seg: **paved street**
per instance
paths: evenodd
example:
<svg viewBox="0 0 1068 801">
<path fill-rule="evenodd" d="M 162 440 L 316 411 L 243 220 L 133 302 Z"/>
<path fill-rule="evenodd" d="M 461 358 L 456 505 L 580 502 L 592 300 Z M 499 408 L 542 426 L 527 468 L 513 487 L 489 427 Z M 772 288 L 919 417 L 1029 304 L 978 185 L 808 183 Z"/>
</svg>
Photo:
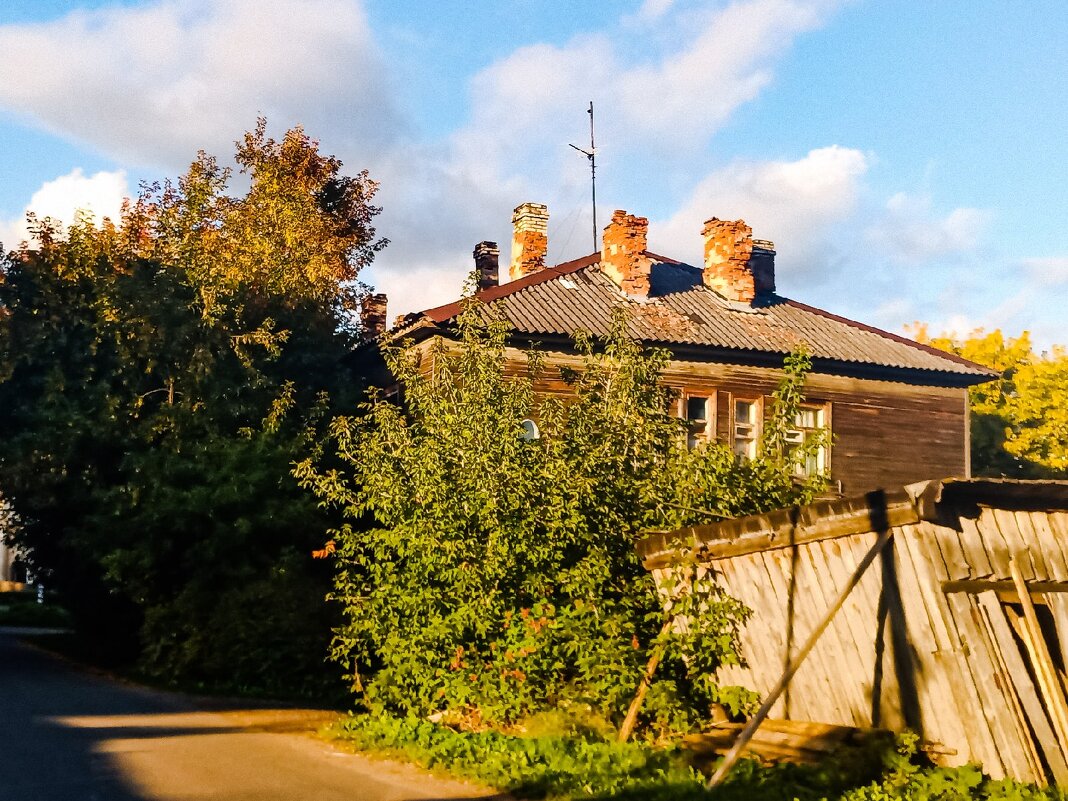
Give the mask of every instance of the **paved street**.
<svg viewBox="0 0 1068 801">
<path fill-rule="evenodd" d="M 0 630 L 0 799 L 14 801 L 381 801 L 471 797 L 484 794 L 474 786 L 434 778 L 414 768 L 342 752 L 310 736 L 325 715 L 309 710 L 245 709 L 200 710 L 185 698 L 122 684 L 75 668 L 21 642 L 9 631 Z"/>
</svg>

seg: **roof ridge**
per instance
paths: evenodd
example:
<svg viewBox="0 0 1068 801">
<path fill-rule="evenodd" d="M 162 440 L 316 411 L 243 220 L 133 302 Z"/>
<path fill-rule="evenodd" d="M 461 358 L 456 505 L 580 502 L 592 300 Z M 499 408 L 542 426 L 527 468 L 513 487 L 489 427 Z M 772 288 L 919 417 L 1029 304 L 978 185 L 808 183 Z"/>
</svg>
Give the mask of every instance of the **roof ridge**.
<svg viewBox="0 0 1068 801">
<path fill-rule="evenodd" d="M 599 250 L 586 256 L 556 265 L 543 268 L 520 278 L 478 291 L 473 297 L 485 304 L 508 296 L 528 287 L 537 285 L 561 276 L 569 275 L 599 262 L 601 257 Z M 464 299 L 422 311 L 419 314 L 439 323 L 452 318 L 461 312 Z"/>
</svg>

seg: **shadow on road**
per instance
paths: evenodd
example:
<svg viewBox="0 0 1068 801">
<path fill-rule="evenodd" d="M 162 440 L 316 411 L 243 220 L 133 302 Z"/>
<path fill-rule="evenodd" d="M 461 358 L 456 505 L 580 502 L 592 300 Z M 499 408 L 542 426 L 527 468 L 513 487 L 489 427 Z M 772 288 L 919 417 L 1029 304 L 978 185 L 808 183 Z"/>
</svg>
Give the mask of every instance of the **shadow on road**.
<svg viewBox="0 0 1068 801">
<path fill-rule="evenodd" d="M 0 631 L 0 797 L 33 801 L 149 801 L 120 769 L 116 755 L 138 750 L 137 740 L 259 732 L 298 732 L 314 730 L 324 715 L 287 710 L 255 709 L 214 699 L 207 715 L 185 698 L 123 684 L 82 670 L 22 642 L 14 631 Z"/>
<path fill-rule="evenodd" d="M 38 801 L 68 801 L 72 799 L 119 801 L 148 801 L 120 775 L 101 746 L 104 739 L 115 734 L 107 730 L 72 727 L 63 722 L 68 716 L 103 716 L 117 713 L 142 714 L 179 711 L 174 708 L 164 708 L 157 699 L 74 670 L 35 649 L 22 645 L 11 633 L 0 633 L 0 796 Z"/>
<path fill-rule="evenodd" d="M 338 715 L 327 711 L 258 706 L 215 699 L 204 705 L 197 699 L 130 685 L 85 670 L 21 642 L 11 632 L 0 630 L 0 798 L 27 801 L 309 801 L 413 801 L 423 799 L 503 798 L 470 785 L 437 778 L 415 768 L 333 748 L 307 735 Z"/>
</svg>

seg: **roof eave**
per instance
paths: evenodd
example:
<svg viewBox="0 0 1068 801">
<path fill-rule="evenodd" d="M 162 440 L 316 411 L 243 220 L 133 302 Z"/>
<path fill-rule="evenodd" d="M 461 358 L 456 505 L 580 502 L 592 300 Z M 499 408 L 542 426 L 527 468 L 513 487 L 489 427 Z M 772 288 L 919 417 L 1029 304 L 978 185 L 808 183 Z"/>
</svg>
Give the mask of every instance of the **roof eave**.
<svg viewBox="0 0 1068 801">
<path fill-rule="evenodd" d="M 813 358 L 811 370 L 815 373 L 894 382 L 921 386 L 968 387 L 990 380 L 988 376 L 953 372 L 900 367 L 822 358 Z M 674 358 L 702 362 L 715 362 L 767 368 L 782 368 L 788 353 L 738 349 L 648 340 L 647 345 L 667 349 Z M 511 344 L 529 347 L 542 345 L 565 351 L 573 347 L 572 337 L 556 334 L 544 334 L 512 331 L 509 336 Z"/>
</svg>

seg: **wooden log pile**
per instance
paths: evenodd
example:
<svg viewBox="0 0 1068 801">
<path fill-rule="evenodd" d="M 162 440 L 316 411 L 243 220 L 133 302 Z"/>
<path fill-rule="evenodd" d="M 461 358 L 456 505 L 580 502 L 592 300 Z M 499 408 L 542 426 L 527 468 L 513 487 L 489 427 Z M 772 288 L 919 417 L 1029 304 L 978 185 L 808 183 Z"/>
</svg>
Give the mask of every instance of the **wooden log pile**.
<svg viewBox="0 0 1068 801">
<path fill-rule="evenodd" d="M 863 745 L 879 738 L 889 740 L 892 736 L 890 732 L 878 729 L 860 729 L 855 727 L 800 721 L 766 720 L 760 724 L 741 755 L 765 762 L 787 761 L 801 763 L 815 763 L 842 747 Z M 698 762 L 709 761 L 731 749 L 744 724 L 727 722 L 715 725 L 711 730 L 687 736 L 684 740 L 684 748 L 693 754 Z"/>
<path fill-rule="evenodd" d="M 889 744 L 894 735 L 889 730 L 790 720 L 764 720 L 756 730 L 743 752 L 743 756 L 763 762 L 777 762 L 784 761 L 806 764 L 817 763 L 832 753 L 844 748 L 867 746 L 880 741 Z M 708 731 L 684 737 L 683 747 L 692 754 L 693 760 L 698 767 L 710 764 L 731 749 L 744 724 L 726 722 L 715 725 Z M 957 752 L 938 743 L 924 743 L 919 749 L 938 765 L 944 757 L 955 756 Z"/>
</svg>

